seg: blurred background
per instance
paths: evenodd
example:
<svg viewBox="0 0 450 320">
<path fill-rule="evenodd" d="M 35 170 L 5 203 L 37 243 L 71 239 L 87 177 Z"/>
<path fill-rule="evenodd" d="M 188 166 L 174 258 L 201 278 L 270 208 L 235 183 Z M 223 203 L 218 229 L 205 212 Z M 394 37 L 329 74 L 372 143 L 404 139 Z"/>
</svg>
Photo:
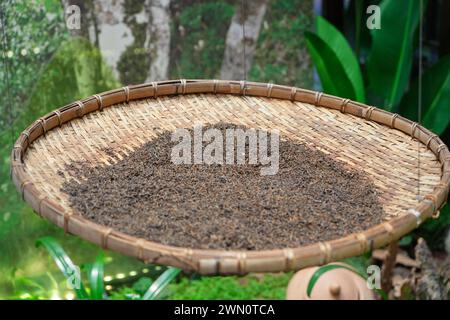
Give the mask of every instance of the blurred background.
<svg viewBox="0 0 450 320">
<path fill-rule="evenodd" d="M 2 0 L 0 4 L 1 33 L 0 96 L 0 299 L 72 299 L 77 296 L 65 286 L 65 279 L 47 251 L 34 245 L 39 238 L 51 236 L 77 265 L 89 267 L 99 254 L 100 249 L 74 236 L 66 235 L 53 225 L 39 218 L 20 198 L 9 179 L 9 155 L 15 140 L 23 129 L 38 117 L 75 100 L 116 87 L 158 80 L 185 78 L 243 79 L 289 85 L 318 90 L 378 106 L 420 122 L 441 136 L 447 144 L 450 140 L 450 20 L 450 1 L 438 0 L 421 1 L 417 0 L 266 0 L 224 1 L 202 0 Z M 253 299 L 260 298 L 283 299 L 291 273 L 281 274 L 250 275 L 243 277 L 202 277 L 195 275 L 179 275 L 168 287 L 166 298 L 184 299 Z M 103 257 L 105 289 L 103 296 L 111 298 L 132 299 L 141 297 L 150 284 L 165 270 L 161 267 L 150 265 L 106 251 Z M 424 237 L 435 255 L 445 255 L 447 234 L 450 223 L 450 211 L 444 207 L 439 220 L 427 222 L 418 230 L 402 239 L 401 246 L 406 251 L 411 251 L 418 237 Z M 369 258 L 361 257 L 362 264 Z"/>
</svg>

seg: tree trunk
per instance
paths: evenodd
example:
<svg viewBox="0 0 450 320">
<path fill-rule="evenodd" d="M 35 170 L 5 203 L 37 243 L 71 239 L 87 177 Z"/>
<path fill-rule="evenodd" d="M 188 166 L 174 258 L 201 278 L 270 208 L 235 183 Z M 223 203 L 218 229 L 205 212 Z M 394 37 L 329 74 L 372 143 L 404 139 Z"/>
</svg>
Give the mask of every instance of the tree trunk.
<svg viewBox="0 0 450 320">
<path fill-rule="evenodd" d="M 171 34 L 170 25 L 171 21 L 170 10 L 170 0 L 148 0 L 146 8 L 149 17 L 148 30 L 147 43 L 146 47 L 149 49 L 150 57 L 150 66 L 146 81 L 163 80 L 168 78 L 168 72 L 170 53 L 170 40 Z"/>
<path fill-rule="evenodd" d="M 94 1 L 93 8 L 94 15 L 89 31 L 91 43 L 95 44 L 99 49 L 105 62 L 113 71 L 116 76 L 119 76 L 118 65 L 120 58 L 127 48 L 129 46 L 133 43 L 134 39 L 131 27 L 125 22 L 125 7 L 124 9 L 125 0 L 119 0 L 113 1 L 107 0 Z"/>
<path fill-rule="evenodd" d="M 232 19 L 226 38 L 226 46 L 221 71 L 221 79 L 232 79 L 236 80 L 245 79 L 247 74 L 251 67 L 261 26 L 266 10 L 268 0 L 255 0 L 253 1 L 244 3 L 244 8 L 240 5 L 238 5 L 236 12 Z M 245 27 L 245 40 L 244 37 L 243 23 Z M 245 50 L 245 58 L 244 55 L 244 48 Z"/>
</svg>

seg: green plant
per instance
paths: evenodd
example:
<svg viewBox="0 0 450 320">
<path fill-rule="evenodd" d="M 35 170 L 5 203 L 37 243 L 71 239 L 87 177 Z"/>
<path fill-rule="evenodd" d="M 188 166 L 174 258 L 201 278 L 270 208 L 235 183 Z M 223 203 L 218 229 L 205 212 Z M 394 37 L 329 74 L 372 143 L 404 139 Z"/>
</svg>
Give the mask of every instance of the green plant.
<svg viewBox="0 0 450 320">
<path fill-rule="evenodd" d="M 361 71 L 357 59 L 345 37 L 331 24 L 323 18 L 319 16 L 317 19 L 317 34 L 309 32 L 305 33 L 307 45 L 320 77 L 324 91 L 335 95 L 339 95 L 363 102 L 365 101 L 365 91 Z"/>
<path fill-rule="evenodd" d="M 81 281 L 79 272 L 80 268 L 74 264 L 70 258 L 59 244 L 52 237 L 43 237 L 37 240 L 36 245 L 38 247 L 43 246 L 49 253 L 67 280 L 75 284 L 71 286 L 75 293 L 78 299 L 97 299 L 98 297 L 103 298 L 103 264 L 102 255 L 99 255 L 94 266 L 88 268 L 88 275 L 89 281 L 92 286 L 89 294 L 84 285 Z M 100 287 L 96 284 L 100 282 Z"/>
<path fill-rule="evenodd" d="M 371 45 L 363 74 L 359 62 L 366 58 L 360 53 L 361 29 L 362 20 L 361 16 L 362 0 L 355 0 L 356 30 L 356 55 L 353 51 L 349 43 L 339 31 L 322 17 L 317 17 L 317 29 L 315 33 L 306 32 L 307 46 L 317 70 L 324 92 L 381 107 L 391 112 L 397 112 L 414 121 L 418 121 L 427 128 L 439 135 L 443 134 L 450 122 L 450 56 L 443 57 L 421 75 L 420 79 L 412 79 L 411 74 L 415 48 L 418 44 L 419 23 L 426 7 L 427 1 L 393 0 L 383 0 L 380 4 L 381 28 L 371 30 Z M 434 222 L 427 222 L 418 230 L 435 248 L 442 249 L 442 239 L 450 223 L 448 210 L 444 210 L 445 216 Z M 419 83 L 423 85 L 419 93 Z M 438 242 L 436 235 L 440 235 Z M 421 100 L 419 108 L 419 96 Z"/>
<path fill-rule="evenodd" d="M 359 65 L 359 56 L 353 52 L 349 43 L 339 31 L 322 17 L 317 18 L 317 28 L 316 33 L 306 32 L 307 46 L 317 70 L 324 92 L 375 105 L 381 104 L 382 108 L 392 112 L 399 112 L 414 121 L 420 121 L 418 113 L 418 79 L 411 84 L 411 74 L 414 48 L 417 44 L 418 27 L 420 18 L 426 6 L 426 1 L 392 0 L 383 0 L 380 5 L 381 15 L 381 28 L 371 30 L 372 44 L 365 71 L 364 76 Z M 450 56 L 445 56 L 422 75 L 421 80 L 423 87 L 422 103 L 423 125 L 438 134 L 442 134 L 450 122 Z"/>
<path fill-rule="evenodd" d="M 18 275 L 16 274 L 18 270 L 16 268 L 12 273 L 11 277 L 14 289 L 14 294 L 9 298 L 15 299 L 26 300 L 34 300 L 47 299 L 52 297 L 52 295 L 58 292 L 58 286 L 57 282 L 52 275 L 48 272 L 46 272 L 44 277 L 34 278 Z M 50 283 L 52 288 L 48 289 L 50 288 L 42 282 Z"/>
<path fill-rule="evenodd" d="M 295 0 L 284 0 L 282 1 L 269 1 L 259 35 L 253 60 L 249 74 L 249 79 L 256 81 L 265 82 L 281 83 L 306 87 L 312 87 L 313 83 L 312 63 L 308 57 L 308 53 L 305 44 L 305 38 L 301 35 L 313 25 L 313 1 Z"/>
<path fill-rule="evenodd" d="M 395 0 L 385 0 L 380 4 L 381 12 L 381 29 L 372 29 L 372 46 L 367 65 L 369 86 L 373 93 L 382 98 L 386 109 L 390 111 L 395 109 L 408 86 L 412 67 L 414 42 L 414 38 L 419 22 L 423 10 L 420 5 L 421 1 Z"/>
<path fill-rule="evenodd" d="M 284 299 L 288 283 L 292 276 L 292 272 L 287 273 L 267 274 L 250 274 L 244 277 L 236 276 L 214 276 L 202 277 L 195 279 L 184 277 L 178 282 L 170 285 L 171 293 L 169 299 L 180 300 L 186 299 L 193 300 L 201 300 L 205 299 L 212 300 L 222 299 L 229 300 L 273 299 Z"/>
<path fill-rule="evenodd" d="M 170 267 L 164 272 L 164 273 L 153 282 L 149 288 L 145 293 L 142 298 L 144 300 L 154 300 L 158 298 L 158 297 L 168 285 L 169 283 L 173 281 L 180 272 L 182 270 Z"/>
<path fill-rule="evenodd" d="M 27 101 L 31 86 L 38 80 L 41 66 L 47 62 L 57 49 L 70 35 L 65 26 L 63 8 L 59 2 L 44 0 L 31 1 L 23 0 L 6 0 L 0 2 L 0 18 L 2 26 L 0 30 L 1 43 L 0 68 L 0 134 L 11 126 L 23 108 L 22 105 Z"/>
<path fill-rule="evenodd" d="M 109 297 L 105 294 L 104 277 L 104 269 L 105 261 L 103 251 L 98 255 L 94 263 L 90 264 L 85 264 L 80 268 L 74 264 L 68 255 L 55 239 L 48 237 L 42 237 L 36 241 L 36 246 L 45 248 L 49 253 L 71 286 L 75 293 L 77 298 L 85 300 L 87 299 L 96 300 L 106 299 Z M 181 270 L 176 268 L 169 267 L 152 283 L 150 283 L 148 288 L 142 296 L 142 300 L 154 300 L 158 299 L 167 287 L 177 276 Z M 81 280 L 80 269 L 87 273 L 89 286 L 87 288 Z M 131 289 L 129 293 L 134 291 Z"/>
<path fill-rule="evenodd" d="M 174 78 L 184 77 L 187 78 L 214 78 L 218 76 L 225 48 L 225 39 L 227 29 L 222 27 L 229 25 L 234 12 L 233 5 L 227 2 L 209 1 L 203 1 L 196 3 L 180 3 L 180 14 L 173 17 L 172 29 L 171 54 L 172 66 L 170 74 Z"/>
<path fill-rule="evenodd" d="M 1 122 L 9 117 L 8 112 L 2 108 L 9 102 L 13 110 L 10 127 L 0 125 L 0 240 L 0 297 L 12 295 L 14 291 L 11 275 L 12 267 L 19 269 L 19 274 L 35 272 L 43 266 L 35 262 L 39 254 L 34 248 L 35 239 L 44 234 L 59 237 L 63 235 L 57 227 L 33 214 L 31 209 L 26 203 L 22 201 L 9 177 L 10 171 L 10 154 L 16 135 L 35 120 L 46 113 L 70 102 L 98 92 L 104 91 L 120 86 L 112 72 L 102 60 L 101 52 L 87 41 L 81 38 L 70 38 L 52 46 L 47 48 L 45 52 L 46 60 L 42 57 L 44 50 L 42 46 L 40 55 L 32 55 L 29 50 L 27 56 L 16 55 L 8 61 L 11 67 L 9 71 L 11 95 L 13 99 L 9 99 L 4 82 L 0 80 L 0 100 Z M 91 253 L 98 249 L 82 240 L 73 237 L 66 242 L 76 256 L 88 256 L 88 260 L 93 258 Z M 13 52 L 20 52 L 18 45 L 14 42 L 10 44 Z M 8 71 L 0 67 L 0 79 Z M 22 72 L 26 73 L 29 77 L 19 77 Z M 20 101 L 15 101 L 16 96 L 20 96 Z M 23 36 L 13 40 L 22 40 Z M 46 23 L 39 25 L 46 27 Z"/>
</svg>

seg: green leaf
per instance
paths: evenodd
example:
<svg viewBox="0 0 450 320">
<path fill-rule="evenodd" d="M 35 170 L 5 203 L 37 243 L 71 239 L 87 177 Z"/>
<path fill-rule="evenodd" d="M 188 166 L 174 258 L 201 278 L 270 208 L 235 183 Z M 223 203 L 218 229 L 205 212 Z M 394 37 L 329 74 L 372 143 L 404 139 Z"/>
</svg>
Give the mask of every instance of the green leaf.
<svg viewBox="0 0 450 320">
<path fill-rule="evenodd" d="M 345 269 L 353 272 L 359 275 L 364 279 L 366 279 L 365 275 L 360 273 L 353 268 L 349 266 L 342 264 L 327 264 L 329 265 L 325 265 L 318 268 L 311 277 L 308 283 L 307 290 L 307 296 L 310 297 L 313 289 L 316 283 L 321 276 L 325 273 L 332 270 L 337 269 Z"/>
<path fill-rule="evenodd" d="M 382 300 L 389 300 L 389 297 L 387 293 L 381 289 L 374 289 L 375 292 L 380 296 Z"/>
<path fill-rule="evenodd" d="M 365 102 L 365 93 L 363 80 L 358 61 L 348 42 L 339 30 L 338 30 L 324 18 L 317 16 L 317 34 L 332 50 L 342 66 L 346 75 L 352 84 L 353 89 L 356 95 L 356 101 Z"/>
<path fill-rule="evenodd" d="M 373 44 L 367 67 L 370 91 L 384 100 L 386 110 L 392 111 L 398 104 L 408 86 L 412 66 L 413 52 L 413 43 L 415 32 L 419 23 L 420 13 L 420 1 L 402 0 L 385 0 L 380 4 L 381 14 L 381 28 L 372 30 L 372 36 Z"/>
<path fill-rule="evenodd" d="M 104 255 L 102 251 L 97 257 L 96 260 L 89 269 L 88 275 L 91 292 L 91 299 L 95 300 L 99 300 L 103 299 L 104 291 Z"/>
<path fill-rule="evenodd" d="M 423 79 L 423 104 L 425 105 L 424 112 L 423 125 L 438 134 L 442 134 L 447 127 L 450 120 L 450 56 L 447 56 L 434 66 L 430 71 L 426 73 Z"/>
<path fill-rule="evenodd" d="M 155 280 L 144 295 L 142 300 L 155 300 L 160 294 L 175 277 L 179 274 L 181 270 L 176 268 L 169 267 L 164 273 Z"/>
<path fill-rule="evenodd" d="M 366 254 L 359 256 L 351 257 L 343 259 L 340 262 L 346 265 L 347 265 L 353 269 L 353 271 L 365 277 L 369 259 L 371 258 L 371 252 L 367 252 Z"/>
<path fill-rule="evenodd" d="M 412 235 L 407 235 L 403 237 L 398 241 L 398 245 L 402 247 L 409 246 L 412 244 L 413 240 L 413 239 Z"/>
<path fill-rule="evenodd" d="M 422 77 L 422 124 L 437 134 L 442 134 L 447 127 L 450 121 L 450 56 L 446 56 L 424 73 Z M 418 121 L 418 81 L 415 81 L 410 90 L 405 96 L 400 105 L 400 112 L 406 117 L 414 121 Z"/>
<path fill-rule="evenodd" d="M 77 275 L 79 269 L 72 261 L 63 249 L 57 242 L 56 240 L 51 237 L 42 237 L 36 241 L 36 247 L 43 246 L 49 253 L 54 260 L 58 267 L 64 275 L 69 281 L 73 279 L 73 277 Z M 78 299 L 89 299 L 88 295 L 80 279 L 79 286 L 72 288 L 75 292 Z"/>
<path fill-rule="evenodd" d="M 320 78 L 322 86 L 324 92 L 334 95 L 351 99 L 356 100 L 356 94 L 352 84 L 346 73 L 344 68 L 335 53 L 320 37 L 313 33 L 309 32 L 305 32 L 305 37 L 307 46 Z"/>
</svg>

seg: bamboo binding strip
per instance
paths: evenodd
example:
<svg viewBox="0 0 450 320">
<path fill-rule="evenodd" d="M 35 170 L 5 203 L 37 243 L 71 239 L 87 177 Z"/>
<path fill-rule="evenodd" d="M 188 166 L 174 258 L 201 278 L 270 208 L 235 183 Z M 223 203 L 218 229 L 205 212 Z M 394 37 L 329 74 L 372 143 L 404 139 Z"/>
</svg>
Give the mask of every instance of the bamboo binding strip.
<svg viewBox="0 0 450 320">
<path fill-rule="evenodd" d="M 428 218 L 436 215 L 446 201 L 450 182 L 450 152 L 438 136 L 414 122 L 395 114 L 346 99 L 294 87 L 243 81 L 201 80 L 186 80 L 182 79 L 130 86 L 98 94 L 70 104 L 46 115 L 29 126 L 19 137 L 13 148 L 11 158 L 11 177 L 24 200 L 41 216 L 62 228 L 67 232 L 81 237 L 100 246 L 149 262 L 173 266 L 205 274 L 243 274 L 249 272 L 274 272 L 304 268 L 361 254 L 374 248 L 384 246 L 411 231 Z M 113 147 L 119 158 L 156 136 L 162 130 L 173 130 L 179 127 L 191 127 L 195 123 L 214 123 L 224 121 L 265 129 L 278 128 L 281 135 L 312 145 L 346 163 L 364 171 L 370 176 L 380 193 L 380 201 L 386 214 L 385 222 L 362 232 L 338 239 L 300 247 L 261 251 L 232 251 L 189 249 L 164 245 L 131 236 L 85 219 L 69 206 L 67 196 L 59 190 L 65 178 L 58 174 L 65 164 L 78 160 L 95 161 L 99 164 L 108 164 L 115 161 L 102 151 L 105 147 Z M 418 156 L 420 156 L 420 180 L 417 173 Z M 419 182 L 421 194 L 417 195 Z"/>
</svg>

